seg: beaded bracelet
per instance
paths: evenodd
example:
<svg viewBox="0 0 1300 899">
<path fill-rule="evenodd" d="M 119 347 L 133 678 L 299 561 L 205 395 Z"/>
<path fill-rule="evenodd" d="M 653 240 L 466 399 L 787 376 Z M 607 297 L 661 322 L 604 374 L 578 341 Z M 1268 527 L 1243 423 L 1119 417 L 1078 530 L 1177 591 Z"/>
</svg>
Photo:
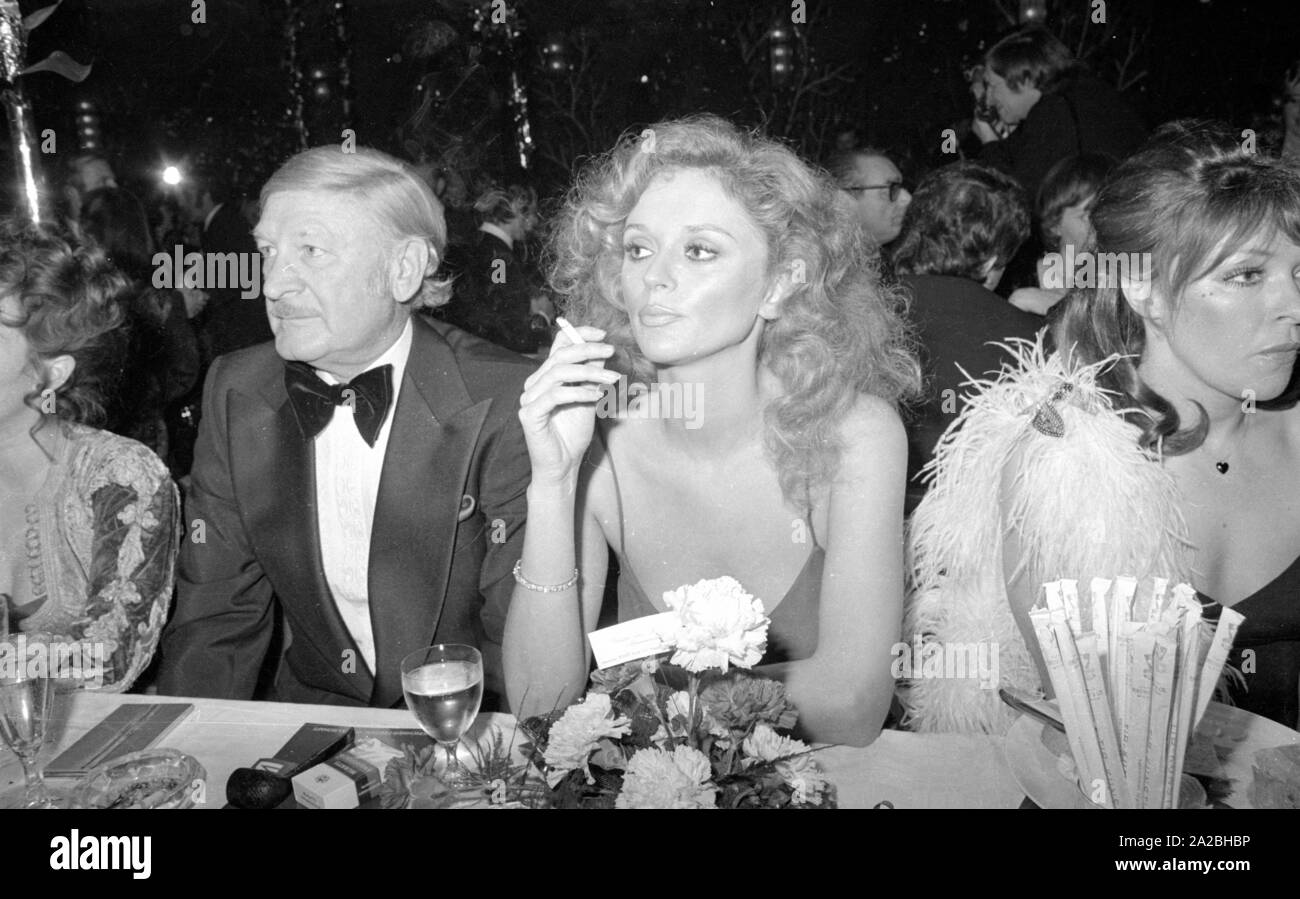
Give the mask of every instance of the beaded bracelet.
<svg viewBox="0 0 1300 899">
<path fill-rule="evenodd" d="M 576 586 L 580 574 L 575 566 L 572 577 L 563 584 L 553 586 L 539 585 L 528 580 L 521 574 L 522 558 L 515 563 L 513 574 L 517 583 L 526 588 L 537 592 L 550 593 L 561 592 Z"/>
</svg>

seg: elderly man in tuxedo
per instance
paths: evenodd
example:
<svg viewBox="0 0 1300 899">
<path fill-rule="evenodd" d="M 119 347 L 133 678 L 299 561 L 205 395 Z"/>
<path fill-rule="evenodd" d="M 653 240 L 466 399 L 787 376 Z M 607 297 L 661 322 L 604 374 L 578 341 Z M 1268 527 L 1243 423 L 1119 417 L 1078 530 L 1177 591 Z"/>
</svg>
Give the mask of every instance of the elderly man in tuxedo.
<svg viewBox="0 0 1300 899">
<path fill-rule="evenodd" d="M 388 707 L 402 702 L 400 660 L 412 651 L 443 642 L 476 644 L 484 654 L 486 696 L 501 691 L 500 644 L 524 527 L 530 468 L 516 409 L 532 362 L 413 311 L 444 301 L 450 285 L 433 280 L 447 239 L 441 207 L 410 167 L 377 151 L 321 147 L 298 154 L 273 175 L 262 191 L 262 214 L 253 232 L 263 259 L 263 290 L 275 340 L 216 359 L 205 384 L 202 421 L 185 513 L 188 527 L 181 554 L 178 604 L 164 636 L 159 690 L 173 695 L 254 698 L 264 662 L 279 666 L 265 699 Z M 287 624 L 288 649 L 269 653 L 278 612 Z"/>
</svg>

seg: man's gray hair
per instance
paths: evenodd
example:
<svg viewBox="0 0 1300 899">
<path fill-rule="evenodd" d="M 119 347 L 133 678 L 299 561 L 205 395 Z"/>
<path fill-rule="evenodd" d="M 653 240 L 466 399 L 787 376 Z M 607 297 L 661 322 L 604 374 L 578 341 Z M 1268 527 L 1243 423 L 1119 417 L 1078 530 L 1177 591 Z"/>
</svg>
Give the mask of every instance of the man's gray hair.
<svg viewBox="0 0 1300 899">
<path fill-rule="evenodd" d="M 442 206 L 429 187 L 411 166 L 383 152 L 367 147 L 344 152 L 338 144 L 304 150 L 290 159 L 273 174 L 261 191 L 260 201 L 263 208 L 272 195 L 283 192 L 323 190 L 350 194 L 357 199 L 394 242 L 415 238 L 426 240 L 432 253 L 430 263 L 414 305 L 418 308 L 432 308 L 446 304 L 451 299 L 451 282 L 435 277 L 447 245 L 446 224 Z"/>
</svg>

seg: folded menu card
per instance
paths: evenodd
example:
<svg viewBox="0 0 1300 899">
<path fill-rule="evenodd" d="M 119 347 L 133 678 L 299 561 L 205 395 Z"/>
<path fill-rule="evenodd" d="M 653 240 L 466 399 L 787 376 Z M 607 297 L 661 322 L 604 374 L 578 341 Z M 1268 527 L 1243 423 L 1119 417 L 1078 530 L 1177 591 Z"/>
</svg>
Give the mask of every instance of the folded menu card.
<svg viewBox="0 0 1300 899">
<path fill-rule="evenodd" d="M 194 705 L 187 703 L 125 703 L 117 708 L 45 767 L 44 775 L 55 777 L 79 777 L 107 762 L 127 754 L 149 748 L 164 737 L 194 711 Z"/>
</svg>

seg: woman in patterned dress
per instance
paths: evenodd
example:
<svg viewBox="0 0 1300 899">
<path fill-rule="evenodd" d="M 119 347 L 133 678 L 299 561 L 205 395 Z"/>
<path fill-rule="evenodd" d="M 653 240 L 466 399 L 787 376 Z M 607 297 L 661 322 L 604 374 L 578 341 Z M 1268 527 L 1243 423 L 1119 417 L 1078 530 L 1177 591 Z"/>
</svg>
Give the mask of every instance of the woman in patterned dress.
<svg viewBox="0 0 1300 899">
<path fill-rule="evenodd" d="M 155 650 L 171 599 L 180 525 L 179 496 L 161 461 L 142 444 L 95 428 L 122 368 L 121 352 L 126 343 L 117 296 L 129 286 L 102 253 L 44 228 L 0 222 L 0 593 L 11 633 L 46 633 L 81 664 L 63 674 L 80 678 L 82 686 L 125 691 L 147 666 Z"/>
</svg>

